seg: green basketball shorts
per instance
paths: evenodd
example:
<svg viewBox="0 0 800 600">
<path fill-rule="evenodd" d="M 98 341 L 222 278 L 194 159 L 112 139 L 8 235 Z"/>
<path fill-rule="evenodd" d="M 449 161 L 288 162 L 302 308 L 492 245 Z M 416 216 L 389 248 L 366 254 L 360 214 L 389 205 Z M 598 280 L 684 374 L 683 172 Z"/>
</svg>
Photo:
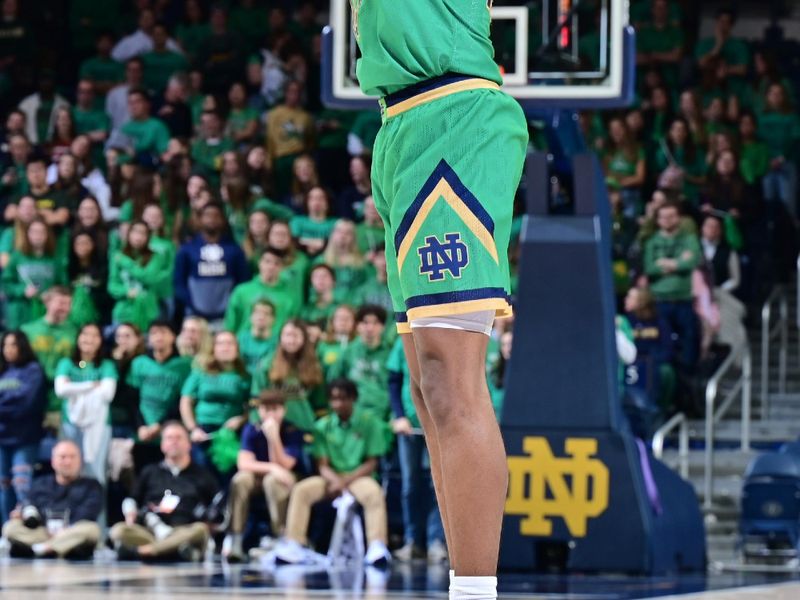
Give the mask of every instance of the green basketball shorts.
<svg viewBox="0 0 800 600">
<path fill-rule="evenodd" d="M 515 194 L 521 177 L 528 141 L 527 123 L 521 107 L 494 82 L 457 75 L 448 75 L 418 84 L 381 100 L 384 121 L 375 143 L 372 171 L 374 201 L 385 225 L 388 280 L 399 333 L 409 333 L 412 320 L 429 317 L 441 317 L 493 309 L 497 317 L 511 316 L 508 248 Z"/>
</svg>

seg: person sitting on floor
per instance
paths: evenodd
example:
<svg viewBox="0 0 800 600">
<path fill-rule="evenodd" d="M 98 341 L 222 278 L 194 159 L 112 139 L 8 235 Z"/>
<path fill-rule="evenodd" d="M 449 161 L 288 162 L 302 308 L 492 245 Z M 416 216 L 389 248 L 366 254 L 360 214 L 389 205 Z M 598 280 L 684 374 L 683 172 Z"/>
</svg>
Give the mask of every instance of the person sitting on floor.
<svg viewBox="0 0 800 600">
<path fill-rule="evenodd" d="M 209 537 L 209 526 L 196 516 L 214 503 L 218 490 L 216 479 L 205 469 L 191 461 L 191 444 L 187 430 L 179 422 L 169 422 L 163 426 L 161 433 L 161 449 L 165 457 L 163 462 L 146 466 L 136 484 L 131 498 L 126 498 L 121 508 L 126 521 L 114 525 L 108 534 L 117 551 L 120 560 L 155 559 L 197 561 L 201 559 L 205 551 Z"/>
<path fill-rule="evenodd" d="M 231 520 L 230 530 L 223 543 L 222 556 L 230 560 L 242 559 L 242 536 L 248 517 L 251 497 L 256 494 L 262 495 L 267 499 L 272 535 L 276 537 L 283 535 L 290 492 L 302 471 L 302 458 L 304 439 L 304 433 L 284 420 L 286 397 L 281 390 L 266 390 L 261 392 L 257 402 L 260 423 L 256 425 L 249 423 L 243 429 L 241 446 L 237 461 L 238 471 L 232 480 L 229 497 Z"/>
<path fill-rule="evenodd" d="M 369 411 L 355 408 L 358 393 L 355 383 L 340 377 L 329 384 L 328 391 L 331 413 L 317 421 L 314 430 L 313 452 L 317 462 L 320 475 L 307 478 L 294 486 L 289 503 L 285 539 L 277 546 L 276 557 L 280 562 L 296 563 L 304 560 L 304 546 L 308 543 L 307 532 L 312 505 L 325 499 L 334 499 L 349 492 L 363 508 L 368 546 L 364 561 L 368 565 L 385 565 L 391 558 L 387 548 L 387 510 L 382 488 L 374 477 L 381 457 L 387 450 L 384 424 Z"/>
<path fill-rule="evenodd" d="M 97 522 L 103 507 L 103 489 L 96 480 L 81 476 L 82 464 L 80 450 L 74 442 L 66 440 L 60 442 L 52 449 L 51 462 L 54 474 L 35 479 L 31 487 L 27 503 L 12 513 L 11 518 L 3 528 L 3 537 L 10 543 L 10 555 L 15 558 L 34 557 L 58 557 L 81 560 L 91 558 L 101 535 L 101 530 Z"/>
</svg>

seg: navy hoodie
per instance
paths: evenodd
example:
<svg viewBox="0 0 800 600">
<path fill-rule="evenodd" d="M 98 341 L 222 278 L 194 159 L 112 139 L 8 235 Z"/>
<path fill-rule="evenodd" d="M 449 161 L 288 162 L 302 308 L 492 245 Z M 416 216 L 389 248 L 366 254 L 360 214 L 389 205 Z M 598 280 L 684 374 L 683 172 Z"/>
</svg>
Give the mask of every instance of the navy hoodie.
<svg viewBox="0 0 800 600">
<path fill-rule="evenodd" d="M 197 315 L 209 320 L 215 320 L 223 317 L 232 291 L 235 286 L 250 279 L 250 271 L 244 252 L 232 238 L 224 237 L 217 243 L 208 243 L 202 235 L 198 234 L 194 239 L 182 245 L 177 253 L 174 273 L 175 297 L 185 305 L 187 315 Z"/>
<path fill-rule="evenodd" d="M 21 445 L 38 443 L 43 436 L 42 423 L 46 406 L 45 378 L 38 362 L 32 361 L 23 366 L 9 365 L 8 369 L 0 376 L 0 446 Z"/>
</svg>

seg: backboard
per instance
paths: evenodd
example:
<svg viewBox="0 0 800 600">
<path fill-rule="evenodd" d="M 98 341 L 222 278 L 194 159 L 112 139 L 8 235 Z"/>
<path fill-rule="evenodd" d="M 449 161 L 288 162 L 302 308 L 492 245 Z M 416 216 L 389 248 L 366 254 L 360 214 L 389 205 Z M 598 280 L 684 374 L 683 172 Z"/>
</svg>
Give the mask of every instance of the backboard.
<svg viewBox="0 0 800 600">
<path fill-rule="evenodd" d="M 492 8 L 492 39 L 495 50 L 495 59 L 504 75 L 504 89 L 528 109 L 546 108 L 563 109 L 610 108 L 628 105 L 633 97 L 635 65 L 634 31 L 628 24 L 628 0 L 494 0 Z M 351 17 L 349 0 L 331 0 L 330 23 L 323 33 L 323 100 L 327 106 L 347 108 L 375 108 L 375 102 L 360 91 L 355 73 L 359 51 L 350 25 Z"/>
</svg>

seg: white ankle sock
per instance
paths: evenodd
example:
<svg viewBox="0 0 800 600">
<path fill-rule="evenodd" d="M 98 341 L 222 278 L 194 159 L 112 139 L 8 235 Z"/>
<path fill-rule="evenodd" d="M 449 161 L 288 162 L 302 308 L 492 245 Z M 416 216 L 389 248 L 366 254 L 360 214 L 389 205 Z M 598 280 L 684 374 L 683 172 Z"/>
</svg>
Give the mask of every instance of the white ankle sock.
<svg viewBox="0 0 800 600">
<path fill-rule="evenodd" d="M 495 600 L 497 597 L 497 577 L 474 577 L 456 576 L 453 574 L 451 578 L 449 593 L 449 600 Z"/>
</svg>

